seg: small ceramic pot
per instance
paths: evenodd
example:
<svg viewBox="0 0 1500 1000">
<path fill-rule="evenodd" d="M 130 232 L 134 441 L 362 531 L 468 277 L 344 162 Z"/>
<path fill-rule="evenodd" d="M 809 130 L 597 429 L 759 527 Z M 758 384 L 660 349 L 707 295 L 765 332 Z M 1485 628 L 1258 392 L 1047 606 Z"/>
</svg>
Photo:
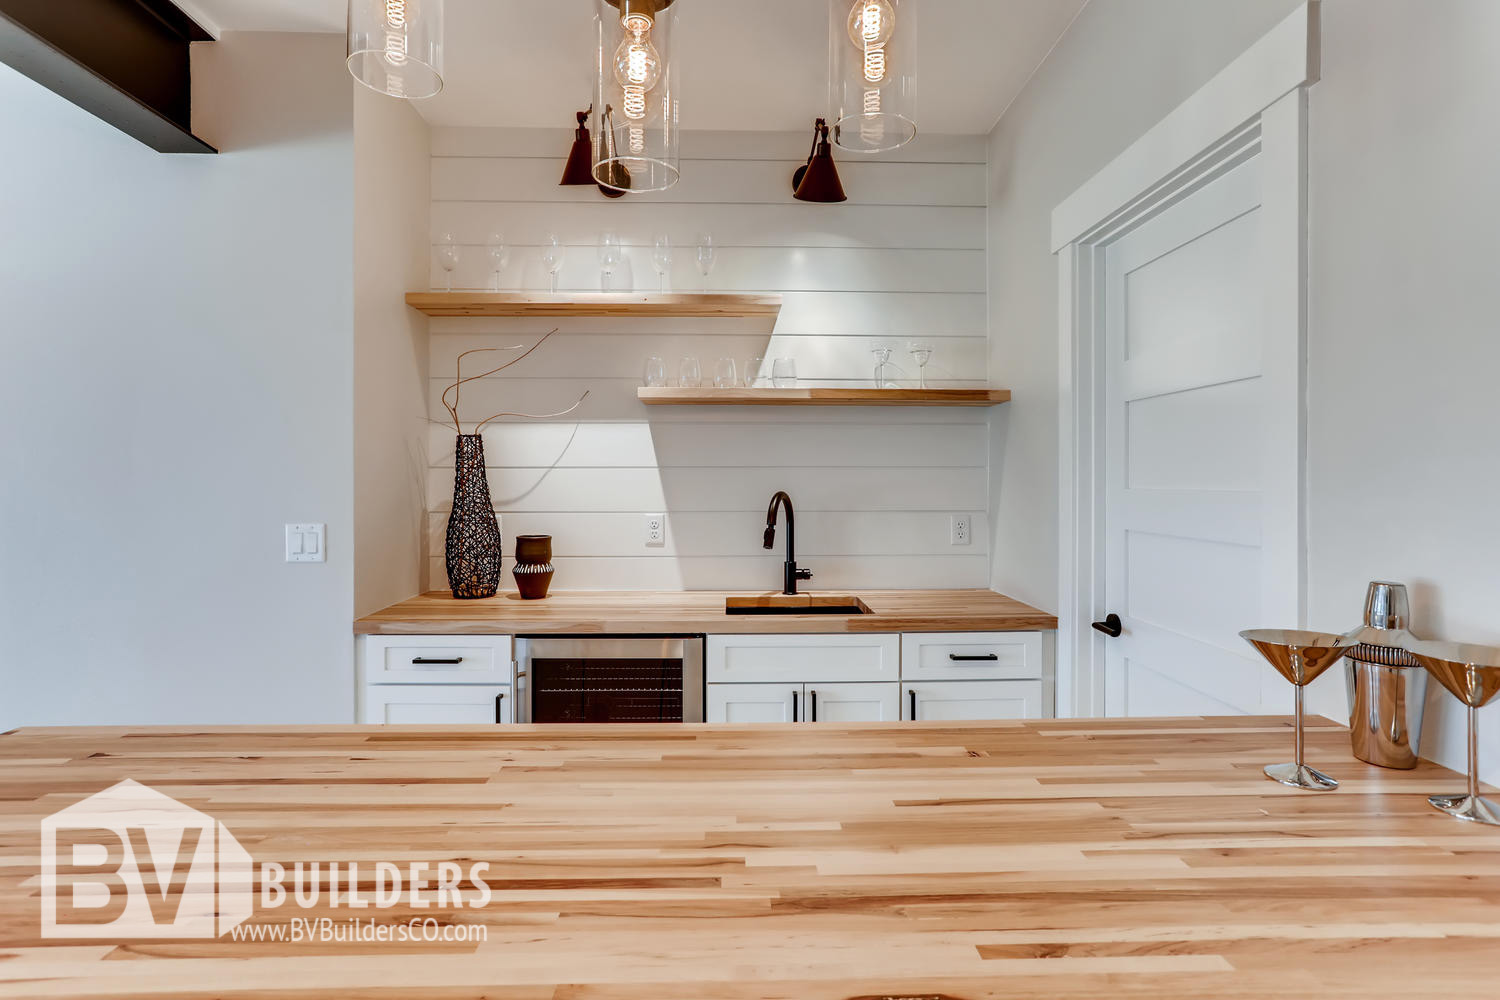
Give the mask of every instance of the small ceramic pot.
<svg viewBox="0 0 1500 1000">
<path fill-rule="evenodd" d="M 521 535 L 516 538 L 515 563 L 512 572 L 522 599 L 533 600 L 546 598 L 555 571 L 551 562 L 552 548 L 552 539 L 550 535 Z"/>
</svg>

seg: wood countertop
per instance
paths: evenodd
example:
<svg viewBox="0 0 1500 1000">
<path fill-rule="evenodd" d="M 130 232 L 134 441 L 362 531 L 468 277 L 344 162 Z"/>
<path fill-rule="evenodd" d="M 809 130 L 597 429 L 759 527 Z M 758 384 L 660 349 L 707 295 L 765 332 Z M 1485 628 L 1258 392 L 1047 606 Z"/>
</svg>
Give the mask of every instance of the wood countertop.
<svg viewBox="0 0 1500 1000">
<path fill-rule="evenodd" d="M 855 616 L 809 615 L 727 615 L 724 610 L 727 598 L 777 598 L 781 596 L 742 592 L 559 592 L 541 601 L 526 601 L 511 593 L 485 600 L 456 600 L 446 591 L 432 592 L 392 606 L 355 622 L 355 634 L 414 635 L 428 634 L 655 633 L 755 634 L 1023 631 L 1056 629 L 1057 618 L 990 590 L 927 590 L 919 591 L 852 591 L 872 613 Z M 815 599 L 830 596 L 820 592 L 810 592 Z"/>
<path fill-rule="evenodd" d="M 1344 782 L 1331 794 L 1303 793 L 1266 781 L 1259 768 L 1291 754 L 1289 719 L 1237 718 L 876 725 L 200 729 L 34 729 L 0 738 L 0 998 L 110 998 L 617 1000 L 848 1000 L 852 998 L 1264 1000 L 1491 997 L 1500 929 L 1500 833 L 1454 821 L 1427 806 L 1425 794 L 1462 788 L 1460 777 L 1429 764 L 1407 773 L 1357 763 L 1341 726 L 1311 722 L 1308 759 Z M 462 909 L 330 909 L 326 894 L 309 908 L 255 906 L 244 928 L 287 926 L 293 917 L 402 923 L 413 916 L 488 933 L 484 943 L 254 943 L 234 940 L 78 941 L 41 938 L 38 830 L 43 818 L 130 777 L 210 815 L 259 863 L 359 862 L 358 892 L 373 896 L 375 862 L 488 864 L 489 905 Z"/>
</svg>

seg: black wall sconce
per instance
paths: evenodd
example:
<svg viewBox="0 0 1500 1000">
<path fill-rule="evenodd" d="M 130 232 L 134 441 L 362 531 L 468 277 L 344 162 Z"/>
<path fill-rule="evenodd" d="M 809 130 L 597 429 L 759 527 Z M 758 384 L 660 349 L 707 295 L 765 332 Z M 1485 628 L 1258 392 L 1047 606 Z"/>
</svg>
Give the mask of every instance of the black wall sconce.
<svg viewBox="0 0 1500 1000">
<path fill-rule="evenodd" d="M 593 153 L 592 142 L 587 123 L 593 109 L 592 104 L 589 109 L 576 113 L 577 123 L 575 138 L 566 163 L 560 186 L 575 186 L 596 185 L 604 196 L 611 198 L 618 198 L 624 196 L 625 192 L 598 184 L 593 175 Z"/>
<path fill-rule="evenodd" d="M 794 173 L 793 182 L 794 197 L 798 200 L 816 203 L 841 203 L 847 200 L 831 151 L 828 123 L 820 117 L 815 124 L 813 145 L 807 163 Z"/>
</svg>

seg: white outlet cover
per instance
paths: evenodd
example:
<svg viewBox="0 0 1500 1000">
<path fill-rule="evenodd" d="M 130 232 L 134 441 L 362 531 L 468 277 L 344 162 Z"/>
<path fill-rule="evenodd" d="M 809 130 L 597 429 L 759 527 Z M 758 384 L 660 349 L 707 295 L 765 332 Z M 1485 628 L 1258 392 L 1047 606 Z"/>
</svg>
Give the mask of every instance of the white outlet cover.
<svg viewBox="0 0 1500 1000">
<path fill-rule="evenodd" d="M 300 523 L 285 525 L 286 554 L 285 558 L 288 563 L 319 563 L 326 562 L 326 523 Z"/>
<path fill-rule="evenodd" d="M 966 546 L 972 544 L 972 522 L 969 515 L 953 515 L 950 519 L 950 544 L 956 546 Z"/>
<path fill-rule="evenodd" d="M 645 532 L 644 542 L 649 547 L 665 547 L 665 514 L 647 514 L 645 518 L 644 526 Z"/>
</svg>

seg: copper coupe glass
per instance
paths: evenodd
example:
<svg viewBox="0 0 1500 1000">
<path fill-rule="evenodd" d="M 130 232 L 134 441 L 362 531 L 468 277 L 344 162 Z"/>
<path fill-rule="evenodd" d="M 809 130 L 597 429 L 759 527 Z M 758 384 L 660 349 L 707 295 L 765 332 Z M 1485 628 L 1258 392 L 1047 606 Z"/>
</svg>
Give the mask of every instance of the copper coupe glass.
<svg viewBox="0 0 1500 1000">
<path fill-rule="evenodd" d="M 1445 642 L 1415 642 L 1410 651 L 1426 670 L 1467 707 L 1469 764 L 1467 794 L 1455 796 L 1430 796 L 1429 801 L 1434 807 L 1459 819 L 1492 825 L 1500 825 L 1500 805 L 1479 796 L 1477 738 L 1477 711 L 1500 694 L 1500 648 Z"/>
<path fill-rule="evenodd" d="M 1338 788 L 1336 779 L 1304 764 L 1304 688 L 1353 648 L 1351 640 L 1344 636 L 1308 631 L 1261 629 L 1244 631 L 1238 634 L 1248 642 L 1284 677 L 1295 686 L 1295 758 L 1294 762 L 1267 766 L 1264 771 L 1267 777 L 1286 785 L 1309 790 L 1326 791 Z"/>
</svg>

